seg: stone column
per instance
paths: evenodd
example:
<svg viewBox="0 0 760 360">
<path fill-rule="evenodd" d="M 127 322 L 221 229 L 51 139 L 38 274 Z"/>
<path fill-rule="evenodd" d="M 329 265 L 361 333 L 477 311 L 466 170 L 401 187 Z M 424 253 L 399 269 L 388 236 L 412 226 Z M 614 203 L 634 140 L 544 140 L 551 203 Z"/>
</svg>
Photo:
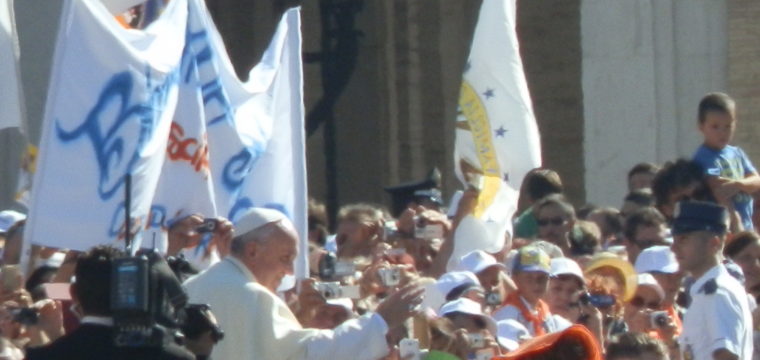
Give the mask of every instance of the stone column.
<svg viewBox="0 0 760 360">
<path fill-rule="evenodd" d="M 757 137 L 760 132 L 760 60 L 760 21 L 760 2 L 751 0 L 732 0 L 727 2 L 728 14 L 728 83 L 727 87 L 730 95 L 736 99 L 738 110 L 738 125 L 735 137 L 735 144 L 743 148 L 752 160 L 755 166 L 760 166 L 760 142 L 757 141 Z"/>
</svg>

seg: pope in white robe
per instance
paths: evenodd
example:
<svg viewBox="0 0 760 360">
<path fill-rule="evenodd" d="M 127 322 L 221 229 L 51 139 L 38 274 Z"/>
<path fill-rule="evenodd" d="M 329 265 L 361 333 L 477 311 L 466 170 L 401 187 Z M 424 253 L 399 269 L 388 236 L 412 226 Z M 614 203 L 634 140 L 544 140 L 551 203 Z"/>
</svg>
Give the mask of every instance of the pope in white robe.
<svg viewBox="0 0 760 360">
<path fill-rule="evenodd" d="M 288 219 L 278 211 L 254 208 L 248 211 L 236 224 L 236 235 L 231 246 L 231 255 L 200 274 L 187 280 L 185 284 L 188 291 L 190 303 L 205 303 L 211 305 L 211 309 L 225 333 L 224 339 L 215 346 L 210 358 L 224 360 L 253 359 L 261 360 L 318 359 L 332 360 L 349 359 L 377 359 L 387 355 L 389 350 L 385 337 L 390 325 L 396 326 L 412 314 L 411 309 L 421 301 L 421 289 L 402 289 L 397 296 L 388 297 L 389 305 L 379 307 L 377 313 L 370 313 L 358 318 L 349 320 L 332 330 L 304 329 L 289 308 L 274 292 L 284 275 L 292 274 L 292 262 L 297 253 L 297 235 Z"/>
</svg>

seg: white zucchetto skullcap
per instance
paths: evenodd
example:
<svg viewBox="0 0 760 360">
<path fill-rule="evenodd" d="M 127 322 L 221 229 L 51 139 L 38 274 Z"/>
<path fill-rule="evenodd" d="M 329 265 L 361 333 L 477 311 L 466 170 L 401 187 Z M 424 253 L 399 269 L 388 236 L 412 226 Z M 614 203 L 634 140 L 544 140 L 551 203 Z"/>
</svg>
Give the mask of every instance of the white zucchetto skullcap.
<svg viewBox="0 0 760 360">
<path fill-rule="evenodd" d="M 281 221 L 292 228 L 293 226 L 289 219 L 281 212 L 277 210 L 265 208 L 252 208 L 245 211 L 241 217 L 236 221 L 235 226 L 236 234 L 241 235 L 259 228 L 270 223 Z"/>
</svg>

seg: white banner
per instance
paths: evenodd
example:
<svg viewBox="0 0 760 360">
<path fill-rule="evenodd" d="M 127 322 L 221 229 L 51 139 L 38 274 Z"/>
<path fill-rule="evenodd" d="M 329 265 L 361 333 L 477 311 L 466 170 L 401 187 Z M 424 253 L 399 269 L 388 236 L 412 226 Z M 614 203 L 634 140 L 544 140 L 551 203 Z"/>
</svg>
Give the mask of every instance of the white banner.
<svg viewBox="0 0 760 360">
<path fill-rule="evenodd" d="M 0 0 L 0 110 L 0 129 L 11 127 L 19 127 L 22 123 L 23 110 L 22 94 L 20 85 L 18 64 L 19 54 L 18 40 L 17 39 L 13 14 L 13 0 Z"/>
<path fill-rule="evenodd" d="M 511 233 L 511 220 L 517 206 L 517 200 L 522 180 L 527 172 L 541 165 L 540 140 L 521 60 L 515 26 L 516 9 L 514 0 L 483 0 L 473 39 L 469 58 L 464 72 L 459 101 L 459 115 L 456 128 L 455 163 L 458 178 L 467 186 L 471 184 L 481 189 L 474 214 L 464 219 L 457 230 L 454 253 L 450 265 L 467 252 L 477 249 L 493 252 L 501 250 L 506 231 Z"/>
<path fill-rule="evenodd" d="M 130 172 L 133 177 L 131 214 L 138 226 L 136 240 L 151 248 L 154 233 L 158 249 L 166 249 L 166 232 L 171 223 L 195 212 L 207 217 L 223 216 L 234 221 L 241 211 L 254 206 L 278 209 L 293 219 L 301 238 L 301 252 L 296 264 L 296 276 L 308 276 L 307 255 L 306 187 L 301 60 L 300 9 L 287 10 L 261 62 L 251 72 L 247 84 L 237 78 L 222 41 L 202 0 L 173 0 L 159 19 L 144 31 L 121 29 L 100 3 L 94 0 L 69 0 L 66 6 L 55 61 L 31 206 L 26 238 L 36 244 L 80 250 L 102 243 L 118 243 L 124 235 L 123 176 Z M 195 253 L 203 254 L 207 244 L 203 242 Z"/>
<path fill-rule="evenodd" d="M 97 244 L 121 242 L 124 236 L 124 202 L 125 174 L 132 174 L 131 216 L 136 227 L 145 225 L 162 166 L 173 113 L 177 99 L 178 70 L 184 44 L 187 3 L 181 0 L 172 2 L 162 18 L 145 31 L 131 31 L 120 26 L 98 0 L 72 0 L 65 3 L 53 63 L 53 70 L 44 117 L 40 149 L 30 202 L 30 214 L 26 229 L 25 238 L 36 244 L 80 250 L 85 250 Z"/>
<path fill-rule="evenodd" d="M 303 98 L 302 94 L 300 14 L 299 9 L 288 10 L 284 15 L 270 44 L 261 61 L 250 73 L 248 83 L 243 83 L 237 78 L 221 39 L 202 1 L 191 0 L 185 52 L 182 63 L 179 103 L 170 135 L 161 187 L 153 206 L 152 227 L 166 229 L 168 223 L 193 213 L 224 216 L 234 222 L 241 211 L 253 207 L 268 207 L 282 211 L 293 221 L 301 237 L 300 254 L 296 264 L 296 275 L 308 276 L 307 255 L 307 205 Z M 213 194 L 204 191 L 210 186 L 214 188 Z"/>
</svg>

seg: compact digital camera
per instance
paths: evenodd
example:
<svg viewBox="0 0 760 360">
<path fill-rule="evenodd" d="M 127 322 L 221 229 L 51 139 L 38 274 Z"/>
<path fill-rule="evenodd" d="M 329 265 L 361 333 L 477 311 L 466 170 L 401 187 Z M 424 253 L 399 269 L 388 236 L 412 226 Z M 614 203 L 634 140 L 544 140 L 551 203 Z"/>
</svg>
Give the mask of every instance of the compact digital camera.
<svg viewBox="0 0 760 360">
<path fill-rule="evenodd" d="M 429 224 L 424 218 L 420 217 L 415 217 L 415 238 L 420 239 L 428 240 L 437 239 L 444 239 L 444 232 L 443 225 L 439 224 Z"/>
<path fill-rule="evenodd" d="M 395 267 L 389 268 L 382 268 L 378 269 L 378 274 L 380 278 L 383 285 L 387 287 L 391 287 L 399 285 L 401 280 L 401 273 L 400 269 Z"/>
<path fill-rule="evenodd" d="M 578 301 L 586 305 L 590 304 L 595 307 L 600 308 L 604 308 L 609 307 L 615 304 L 616 300 L 615 296 L 612 295 L 589 293 L 588 292 L 581 295 Z"/>
<path fill-rule="evenodd" d="M 338 282 L 320 282 L 315 285 L 317 290 L 326 300 L 338 298 L 350 298 L 355 299 L 359 298 L 359 286 L 343 286 Z"/>
</svg>

